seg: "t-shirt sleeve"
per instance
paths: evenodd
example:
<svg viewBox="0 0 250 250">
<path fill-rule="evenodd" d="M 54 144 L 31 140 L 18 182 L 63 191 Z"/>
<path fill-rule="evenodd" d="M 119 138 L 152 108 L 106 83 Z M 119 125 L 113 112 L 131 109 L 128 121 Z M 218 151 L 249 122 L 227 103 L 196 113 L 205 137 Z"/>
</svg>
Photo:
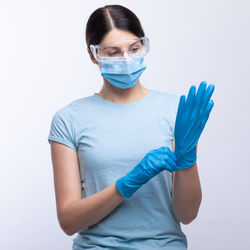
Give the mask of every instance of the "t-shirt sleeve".
<svg viewBox="0 0 250 250">
<path fill-rule="evenodd" d="M 63 144 L 71 148 L 76 151 L 77 151 L 77 149 L 75 141 L 75 132 L 73 128 L 73 123 L 71 111 L 67 108 L 62 108 L 56 112 L 52 118 L 49 134 L 48 139 L 49 144 L 50 140 L 58 142 Z"/>
</svg>

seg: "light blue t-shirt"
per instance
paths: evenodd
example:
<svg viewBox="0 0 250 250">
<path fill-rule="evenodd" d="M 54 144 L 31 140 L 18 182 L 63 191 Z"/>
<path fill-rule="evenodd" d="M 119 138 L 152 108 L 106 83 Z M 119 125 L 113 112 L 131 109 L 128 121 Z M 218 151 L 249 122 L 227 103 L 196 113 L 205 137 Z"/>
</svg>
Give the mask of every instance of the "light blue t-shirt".
<svg viewBox="0 0 250 250">
<path fill-rule="evenodd" d="M 172 149 L 174 126 L 180 96 L 156 90 L 151 90 L 148 94 L 138 101 L 128 104 L 117 104 L 103 99 L 96 93 L 90 96 L 80 98 L 59 109 L 52 118 L 51 127 L 48 139 L 65 144 L 77 152 L 78 156 L 82 188 L 82 198 L 95 194 L 115 182 L 119 178 L 125 175 L 137 165 L 149 151 L 164 146 L 168 146 Z M 180 222 L 175 216 L 172 207 L 172 174 L 165 170 L 155 176 L 137 190 L 129 199 L 125 199 L 105 217 L 94 225 L 81 229 L 73 240 L 72 250 L 94 249 L 150 250 L 154 249 L 175 250 L 187 250 L 187 239 L 181 228 Z"/>
</svg>

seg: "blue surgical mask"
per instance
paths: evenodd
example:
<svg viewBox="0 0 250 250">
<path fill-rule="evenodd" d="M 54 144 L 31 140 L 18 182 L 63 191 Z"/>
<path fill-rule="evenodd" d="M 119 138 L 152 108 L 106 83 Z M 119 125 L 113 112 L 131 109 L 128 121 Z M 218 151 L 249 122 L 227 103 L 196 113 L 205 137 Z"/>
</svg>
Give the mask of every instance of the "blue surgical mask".
<svg viewBox="0 0 250 250">
<path fill-rule="evenodd" d="M 101 65 L 102 63 L 101 70 L 101 75 L 105 77 L 110 83 L 119 88 L 125 89 L 134 86 L 143 72 L 146 68 L 146 66 L 144 60 L 144 56 L 140 55 L 136 55 L 136 56 L 125 57 L 119 58 L 110 58 L 106 57 L 102 59 Z"/>
</svg>

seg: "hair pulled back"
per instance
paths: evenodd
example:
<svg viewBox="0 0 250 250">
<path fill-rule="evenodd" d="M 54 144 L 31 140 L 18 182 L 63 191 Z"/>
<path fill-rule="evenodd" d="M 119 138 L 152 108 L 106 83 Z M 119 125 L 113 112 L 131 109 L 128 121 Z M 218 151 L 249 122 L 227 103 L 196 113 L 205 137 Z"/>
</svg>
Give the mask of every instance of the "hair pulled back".
<svg viewBox="0 0 250 250">
<path fill-rule="evenodd" d="M 106 34 L 114 28 L 120 29 L 125 31 L 129 31 L 138 37 L 142 37 L 145 36 L 143 29 L 140 22 L 138 18 L 132 11 L 125 7 L 120 5 L 106 5 L 97 9 L 91 14 L 87 22 L 85 34 L 86 43 L 88 48 L 90 48 L 90 44 L 96 45 L 99 44 Z"/>
</svg>

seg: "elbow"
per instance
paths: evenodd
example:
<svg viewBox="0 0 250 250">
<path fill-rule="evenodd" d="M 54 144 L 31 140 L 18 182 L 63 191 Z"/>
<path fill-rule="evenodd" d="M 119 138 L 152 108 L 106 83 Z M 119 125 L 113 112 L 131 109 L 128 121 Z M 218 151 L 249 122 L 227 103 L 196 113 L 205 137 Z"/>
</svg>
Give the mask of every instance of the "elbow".
<svg viewBox="0 0 250 250">
<path fill-rule="evenodd" d="M 75 235 L 73 234 L 76 232 L 71 231 L 73 230 L 63 229 L 64 233 L 69 236 Z"/>
<path fill-rule="evenodd" d="M 58 213 L 58 218 L 59 224 L 62 230 L 66 235 L 71 236 L 76 232 L 74 231 L 69 219 L 66 218 L 65 220 L 65 215 L 59 214 Z"/>
<path fill-rule="evenodd" d="M 60 218 L 59 220 L 59 224 L 61 228 L 66 235 L 71 236 L 78 232 L 80 230 L 89 227 L 87 226 L 88 225 L 84 226 L 79 227 L 79 225 L 75 224 L 70 220 L 66 218 L 65 220 L 65 215 L 63 220 L 63 218 Z"/>
<path fill-rule="evenodd" d="M 59 224 L 62 230 L 66 235 L 71 236 L 75 233 L 75 231 L 74 233 L 70 225 L 67 223 L 61 220 L 59 220 Z"/>
<path fill-rule="evenodd" d="M 60 222 L 60 226 L 63 231 L 66 235 L 71 236 L 75 234 L 75 233 L 70 225 L 69 225 L 65 223 Z"/>
<path fill-rule="evenodd" d="M 76 225 L 75 226 L 72 220 L 72 213 L 70 209 L 69 205 L 62 209 L 58 209 L 57 212 L 57 218 L 60 226 L 62 230 L 66 235 L 71 236 L 75 234 L 77 232 Z"/>
<path fill-rule="evenodd" d="M 181 222 L 186 225 L 191 223 L 192 221 L 196 219 L 198 215 L 199 207 L 198 208 L 192 211 L 187 212 L 187 213 L 179 218 L 180 222 Z"/>
<path fill-rule="evenodd" d="M 186 225 L 191 223 L 197 216 L 196 214 L 196 216 L 183 218 L 181 219 L 180 220 L 181 223 Z"/>
<path fill-rule="evenodd" d="M 73 234 L 76 232 L 67 232 L 63 231 L 69 236 L 75 235 Z"/>
<path fill-rule="evenodd" d="M 188 211 L 186 211 L 181 214 L 179 213 L 177 218 L 181 223 L 186 225 L 191 223 L 198 215 L 198 209 L 194 210 Z"/>
</svg>

